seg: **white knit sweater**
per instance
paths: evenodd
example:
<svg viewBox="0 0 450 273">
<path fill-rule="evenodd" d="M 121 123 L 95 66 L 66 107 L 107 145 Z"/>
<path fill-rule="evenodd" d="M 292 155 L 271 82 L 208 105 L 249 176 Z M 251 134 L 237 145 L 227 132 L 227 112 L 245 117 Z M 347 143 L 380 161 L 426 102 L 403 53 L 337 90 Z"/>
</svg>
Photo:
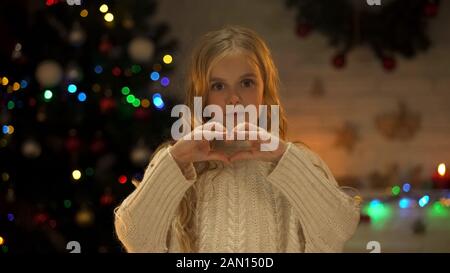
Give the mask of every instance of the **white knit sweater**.
<svg viewBox="0 0 450 273">
<path fill-rule="evenodd" d="M 298 146 L 289 142 L 285 152 L 277 164 L 254 160 L 234 162 L 231 166 L 208 171 L 198 176 L 193 164 L 186 170 L 180 170 L 170 153 L 170 147 L 161 150 L 152 160 L 147 168 L 142 181 L 115 211 L 115 224 L 117 235 L 128 252 L 179 252 L 180 248 L 176 236 L 170 227 L 182 198 L 188 189 L 195 183 L 197 188 L 197 205 L 195 211 L 195 230 L 198 235 L 197 245 L 199 252 L 341 252 L 344 244 L 353 234 L 359 221 L 359 207 L 355 200 L 341 191 L 328 167 L 317 154 L 304 146 Z M 232 152 L 233 148 L 227 148 L 227 152 Z"/>
</svg>

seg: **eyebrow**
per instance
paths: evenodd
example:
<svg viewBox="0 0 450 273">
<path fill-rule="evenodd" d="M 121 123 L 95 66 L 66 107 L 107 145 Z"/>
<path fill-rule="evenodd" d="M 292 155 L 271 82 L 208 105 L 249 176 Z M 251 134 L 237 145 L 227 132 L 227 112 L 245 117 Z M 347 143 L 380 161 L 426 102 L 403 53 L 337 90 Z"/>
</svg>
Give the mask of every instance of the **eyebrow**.
<svg viewBox="0 0 450 273">
<path fill-rule="evenodd" d="M 246 73 L 240 76 L 240 80 L 241 78 L 250 77 L 257 78 L 257 76 L 253 73 Z M 211 81 L 224 81 L 226 80 L 218 77 L 214 77 L 209 80 Z"/>
</svg>

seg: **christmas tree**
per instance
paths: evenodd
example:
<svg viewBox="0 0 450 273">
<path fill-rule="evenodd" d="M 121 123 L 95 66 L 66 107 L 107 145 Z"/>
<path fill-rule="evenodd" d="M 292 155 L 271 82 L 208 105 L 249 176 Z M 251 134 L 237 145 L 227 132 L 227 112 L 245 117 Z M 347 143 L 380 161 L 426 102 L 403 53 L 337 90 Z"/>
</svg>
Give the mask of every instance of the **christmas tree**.
<svg viewBox="0 0 450 273">
<path fill-rule="evenodd" d="M 68 242 L 75 241 L 81 245 L 81 252 L 121 252 L 122 248 L 114 233 L 113 210 L 134 188 L 130 179 L 141 177 L 153 151 L 161 142 L 169 137 L 171 124 L 170 109 L 176 101 L 164 94 L 170 86 L 170 73 L 175 67 L 171 56 L 177 45 L 176 40 L 168 38 L 169 26 L 163 22 L 155 22 L 152 18 L 157 9 L 156 1 L 149 0 L 105 1 L 50 0 L 34 1 L 3 1 L 0 5 L 0 125 L 2 129 L 0 136 L 0 253 L 41 252 L 68 252 Z"/>
</svg>

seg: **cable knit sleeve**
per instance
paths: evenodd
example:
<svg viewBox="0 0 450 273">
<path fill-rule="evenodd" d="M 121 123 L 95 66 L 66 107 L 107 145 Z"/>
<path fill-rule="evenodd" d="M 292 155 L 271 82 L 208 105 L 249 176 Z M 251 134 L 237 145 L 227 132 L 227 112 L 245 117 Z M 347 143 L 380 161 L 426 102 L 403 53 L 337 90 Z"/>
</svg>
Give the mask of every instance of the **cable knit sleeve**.
<svg viewBox="0 0 450 273">
<path fill-rule="evenodd" d="M 287 143 L 287 149 L 280 160 L 268 176 L 268 180 L 283 193 L 296 211 L 302 226 L 305 239 L 305 252 L 341 252 L 346 241 L 351 238 L 359 222 L 359 214 L 360 216 L 359 204 L 351 197 L 341 191 L 336 181 L 328 167 L 322 159 L 314 152 L 304 147 L 299 147 L 291 143 Z"/>
<path fill-rule="evenodd" d="M 197 176 L 193 165 L 191 164 L 187 170 L 180 169 L 170 153 L 170 146 L 159 151 L 151 161 L 146 170 L 142 182 L 138 183 L 136 189 L 127 197 L 115 211 L 115 228 L 118 237 L 125 247 L 128 252 L 168 252 L 168 247 L 166 241 L 169 228 L 181 200 L 187 190 L 195 181 Z"/>
</svg>

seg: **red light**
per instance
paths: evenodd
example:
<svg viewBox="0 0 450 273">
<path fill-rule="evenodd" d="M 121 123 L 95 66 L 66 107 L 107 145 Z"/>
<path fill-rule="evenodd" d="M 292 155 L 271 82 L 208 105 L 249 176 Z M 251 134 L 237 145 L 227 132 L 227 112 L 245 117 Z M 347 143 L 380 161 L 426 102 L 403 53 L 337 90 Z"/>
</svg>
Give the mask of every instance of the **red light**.
<svg viewBox="0 0 450 273">
<path fill-rule="evenodd" d="M 121 175 L 118 180 L 120 184 L 125 184 L 127 181 L 127 177 L 125 175 Z"/>
<path fill-rule="evenodd" d="M 112 71 L 112 74 L 117 77 L 121 75 L 121 69 L 118 67 L 114 67 Z"/>
<path fill-rule="evenodd" d="M 34 215 L 34 222 L 37 224 L 42 224 L 46 222 L 48 220 L 49 216 L 47 214 L 43 213 L 38 213 Z"/>
<path fill-rule="evenodd" d="M 56 4 L 60 1 L 58 0 L 46 0 L 46 4 L 47 6 L 51 6 Z"/>
</svg>

